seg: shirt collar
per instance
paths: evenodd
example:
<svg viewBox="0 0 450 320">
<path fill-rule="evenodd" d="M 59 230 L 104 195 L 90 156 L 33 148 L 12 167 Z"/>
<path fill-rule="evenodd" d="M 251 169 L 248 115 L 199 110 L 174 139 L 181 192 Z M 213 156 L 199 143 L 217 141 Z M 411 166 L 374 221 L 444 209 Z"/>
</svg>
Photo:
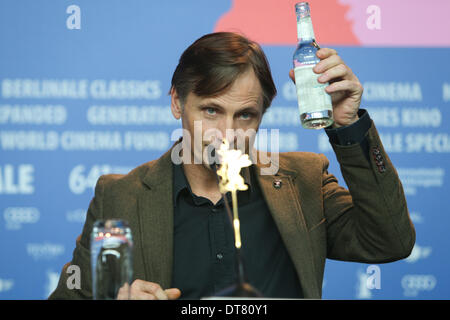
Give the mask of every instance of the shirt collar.
<svg viewBox="0 0 450 320">
<path fill-rule="evenodd" d="M 176 206 L 179 193 L 185 189 L 187 189 L 192 195 L 192 191 L 185 175 L 184 170 L 182 164 L 173 164 L 173 203 L 174 207 Z M 245 167 L 241 169 L 241 176 L 243 177 L 244 181 L 248 186 L 248 189 L 251 193 L 252 187 L 251 180 L 250 167 Z"/>
</svg>

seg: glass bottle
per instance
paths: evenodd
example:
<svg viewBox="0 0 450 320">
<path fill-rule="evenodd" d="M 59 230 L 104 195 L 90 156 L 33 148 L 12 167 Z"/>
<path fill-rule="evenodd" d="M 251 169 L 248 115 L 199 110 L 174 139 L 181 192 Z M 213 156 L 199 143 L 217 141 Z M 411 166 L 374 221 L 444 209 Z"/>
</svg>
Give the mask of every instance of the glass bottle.
<svg viewBox="0 0 450 320">
<path fill-rule="evenodd" d="M 131 230 L 125 220 L 99 220 L 94 223 L 91 238 L 91 257 L 93 290 L 93 298 L 96 300 L 115 300 L 118 296 L 119 290 L 124 291 L 124 296 L 129 298 L 129 291 L 133 275 L 132 260 L 132 250 L 133 244 Z"/>
<path fill-rule="evenodd" d="M 324 89 L 329 83 L 320 83 L 316 80 L 320 75 L 313 72 L 313 68 L 320 60 L 315 54 L 320 48 L 316 42 L 311 19 L 310 10 L 308 2 L 299 2 L 295 6 L 297 21 L 298 44 L 293 57 L 293 61 L 296 87 L 301 124 L 304 128 L 313 129 L 320 129 L 333 124 L 333 113 L 331 97 Z"/>
</svg>

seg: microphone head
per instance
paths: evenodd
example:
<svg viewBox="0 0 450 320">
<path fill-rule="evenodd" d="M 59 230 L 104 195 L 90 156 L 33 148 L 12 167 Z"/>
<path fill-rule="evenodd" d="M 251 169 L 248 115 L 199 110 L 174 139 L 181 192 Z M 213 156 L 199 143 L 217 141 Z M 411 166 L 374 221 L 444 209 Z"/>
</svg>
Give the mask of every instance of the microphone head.
<svg viewBox="0 0 450 320">
<path fill-rule="evenodd" d="M 210 144 L 207 148 L 208 148 L 207 152 L 208 158 L 208 162 L 211 169 L 216 173 L 217 171 L 216 154 L 216 149 L 214 145 Z"/>
</svg>

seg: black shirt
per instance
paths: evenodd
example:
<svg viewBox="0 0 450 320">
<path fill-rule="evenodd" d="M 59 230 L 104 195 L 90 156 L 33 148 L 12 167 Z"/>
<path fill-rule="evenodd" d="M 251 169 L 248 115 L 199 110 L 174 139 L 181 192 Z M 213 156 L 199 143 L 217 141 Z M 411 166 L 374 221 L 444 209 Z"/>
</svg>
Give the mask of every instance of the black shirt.
<svg viewBox="0 0 450 320">
<path fill-rule="evenodd" d="M 197 196 L 193 194 L 184 173 L 182 165 L 173 165 L 174 173 L 174 263 L 172 286 L 181 289 L 181 299 L 199 299 L 203 297 L 211 296 L 223 289 L 235 283 L 236 278 L 235 261 L 234 236 L 229 217 L 227 213 L 222 199 L 215 205 L 207 198 Z M 299 298 L 303 297 L 299 280 L 293 264 L 282 241 L 281 237 L 264 199 L 253 171 L 247 168 L 243 176 L 250 189 L 243 191 L 238 191 L 238 199 L 243 262 L 248 282 L 266 297 Z"/>
</svg>

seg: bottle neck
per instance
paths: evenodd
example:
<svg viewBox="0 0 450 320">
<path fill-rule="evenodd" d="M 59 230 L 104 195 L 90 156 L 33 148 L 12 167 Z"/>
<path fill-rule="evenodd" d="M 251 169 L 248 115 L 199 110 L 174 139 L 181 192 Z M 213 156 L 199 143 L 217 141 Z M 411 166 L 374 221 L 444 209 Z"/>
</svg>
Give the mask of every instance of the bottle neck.
<svg viewBox="0 0 450 320">
<path fill-rule="evenodd" d="M 308 14 L 307 16 L 299 17 L 297 19 L 297 27 L 298 43 L 313 42 L 315 39 L 314 31 L 313 29 L 311 17 Z"/>
</svg>

